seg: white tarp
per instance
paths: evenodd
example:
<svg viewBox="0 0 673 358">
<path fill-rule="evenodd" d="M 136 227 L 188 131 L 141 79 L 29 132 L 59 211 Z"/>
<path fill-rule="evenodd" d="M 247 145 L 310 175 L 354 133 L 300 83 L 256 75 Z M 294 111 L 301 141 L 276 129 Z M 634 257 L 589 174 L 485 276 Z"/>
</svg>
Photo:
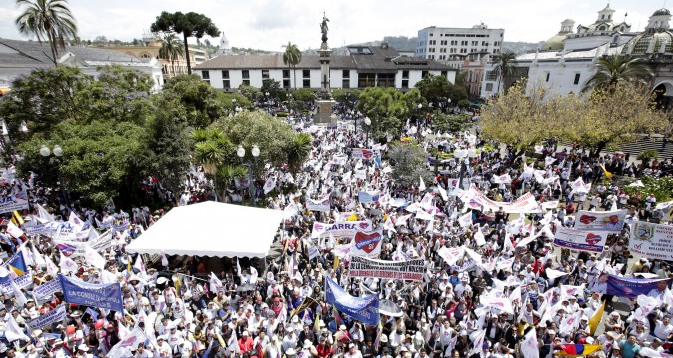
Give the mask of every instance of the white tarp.
<svg viewBox="0 0 673 358">
<path fill-rule="evenodd" d="M 191 255 L 225 257 L 265 257 L 270 249 L 274 237 L 284 216 L 284 211 L 256 208 L 208 201 L 196 204 L 174 208 L 125 248 L 128 253 L 137 253 L 177 255 Z"/>
</svg>

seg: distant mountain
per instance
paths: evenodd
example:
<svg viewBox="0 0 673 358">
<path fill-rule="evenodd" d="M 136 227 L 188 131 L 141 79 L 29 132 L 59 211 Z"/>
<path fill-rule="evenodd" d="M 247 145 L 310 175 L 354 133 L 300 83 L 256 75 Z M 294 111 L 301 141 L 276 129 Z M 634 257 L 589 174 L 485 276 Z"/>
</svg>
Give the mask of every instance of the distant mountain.
<svg viewBox="0 0 673 358">
<path fill-rule="evenodd" d="M 512 42 L 504 41 L 502 47 L 502 53 L 508 52 L 512 52 L 518 55 L 526 53 L 534 52 L 539 49 L 540 49 L 544 41 L 536 43 L 520 42 Z"/>
</svg>

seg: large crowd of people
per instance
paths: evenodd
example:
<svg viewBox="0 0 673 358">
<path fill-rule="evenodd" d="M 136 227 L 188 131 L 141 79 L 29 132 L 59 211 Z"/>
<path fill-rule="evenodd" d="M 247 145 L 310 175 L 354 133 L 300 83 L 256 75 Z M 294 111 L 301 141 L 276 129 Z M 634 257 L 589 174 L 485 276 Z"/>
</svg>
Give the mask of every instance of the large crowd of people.
<svg viewBox="0 0 673 358">
<path fill-rule="evenodd" d="M 625 188 L 604 179 L 609 172 L 640 177 L 671 166 L 669 161 L 643 174 L 620 156 L 606 155 L 594 159 L 576 148 L 558 149 L 541 145 L 537 161 L 508 149 L 485 151 L 485 141 L 468 131 L 452 137 L 427 133 L 425 146 L 445 152 L 470 151 L 463 159 L 447 159 L 432 177 L 404 187 L 395 176 L 396 167 L 385 159 L 388 145 L 366 142 L 362 132 L 304 127 L 314 137 L 310 157 L 295 176 L 282 169 L 268 169 L 266 175 L 274 181 L 276 190 L 268 194 L 268 208 L 286 211 L 287 217 L 276 238 L 281 254 L 256 267 L 249 260 L 236 258 L 222 271 L 213 273 L 200 257 L 139 256 L 125 252 L 125 247 L 165 214 L 142 205 L 124 211 L 116 209 L 97 210 L 57 204 L 55 196 L 39 184 L 39 175 L 19 179 L 6 169 L 2 188 L 5 195 L 26 190 L 32 206 L 4 221 L 0 247 L 5 266 L 1 272 L 0 357 L 115 357 L 348 358 L 482 358 L 584 356 L 596 358 L 665 356 L 673 341 L 671 281 L 663 281 L 652 291 L 636 298 L 619 297 L 599 288 L 607 274 L 632 278 L 673 278 L 668 262 L 633 255 L 629 252 L 630 226 L 639 221 L 670 224 L 670 208 L 651 197 L 628 196 Z M 380 261 L 424 260 L 424 272 L 420 281 L 349 276 L 350 239 L 323 235 L 314 231 L 314 224 L 371 220 L 371 227 L 382 230 Z M 626 212 L 599 252 L 578 251 L 554 245 L 554 232 L 577 223 L 576 211 L 613 211 L 622 209 Z M 60 274 L 93 284 L 119 282 L 122 288 L 124 312 L 68 304 L 60 291 L 44 297 L 35 292 Z M 355 298 L 373 294 L 388 305 L 377 326 L 365 324 L 337 310 L 325 297 L 325 283 L 330 278 Z M 185 192 L 176 196 L 181 206 L 214 198 L 207 179 L 197 167 L 186 179 Z M 106 260 L 102 267 L 80 252 L 72 241 L 92 242 L 107 234 L 109 242 L 97 251 Z M 501 208 L 530 193 L 538 207 L 520 214 Z M 66 318 L 32 329 L 29 322 L 65 306 Z M 308 211 L 307 200 L 329 200 L 329 211 Z M 19 252 L 26 262 L 26 272 L 18 272 L 8 262 Z M 469 194 L 477 192 L 491 199 L 497 206 L 476 205 Z M 355 156 L 352 148 L 372 148 L 373 157 Z M 360 192 L 372 194 L 365 204 L 357 199 Z M 228 201 L 241 201 L 244 192 L 232 194 Z M 19 284 L 21 275 L 30 275 L 27 283 Z M 410 123 L 404 132 L 418 133 Z M 141 330 L 143 340 L 132 333 Z"/>
</svg>

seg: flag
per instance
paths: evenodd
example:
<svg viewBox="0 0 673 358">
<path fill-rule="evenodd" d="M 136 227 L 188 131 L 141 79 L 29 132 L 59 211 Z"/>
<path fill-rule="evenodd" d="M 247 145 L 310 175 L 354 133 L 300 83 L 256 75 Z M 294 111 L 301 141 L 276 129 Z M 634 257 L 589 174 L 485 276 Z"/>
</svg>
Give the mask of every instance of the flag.
<svg viewBox="0 0 673 358">
<path fill-rule="evenodd" d="M 87 263 L 100 269 L 104 269 L 106 261 L 104 257 L 103 257 L 94 249 L 87 245 L 85 248 L 85 256 Z"/>
<path fill-rule="evenodd" d="M 17 303 L 21 306 L 25 305 L 27 303 L 27 299 L 25 295 L 21 290 L 20 288 L 13 279 L 9 279 L 12 287 L 13 293 Z"/>
<path fill-rule="evenodd" d="M 136 349 L 139 343 L 146 343 L 148 339 L 144 332 L 138 327 L 132 331 L 124 338 L 111 348 L 106 357 L 117 358 L 126 357 L 130 355 L 130 351 Z"/>
<path fill-rule="evenodd" d="M 209 279 L 210 288 L 213 293 L 216 293 L 220 291 L 223 287 L 223 285 L 220 279 L 212 272 L 211 271 L 210 281 Z"/>
<path fill-rule="evenodd" d="M 461 216 L 458 218 L 458 222 L 461 227 L 465 227 L 470 226 L 473 224 L 472 217 L 472 212 L 470 211 L 465 214 Z"/>
<path fill-rule="evenodd" d="M 419 176 L 419 181 L 420 179 L 418 190 L 419 188 L 419 192 L 425 191 L 426 189 L 425 183 L 424 182 L 421 176 Z"/>
<path fill-rule="evenodd" d="M 376 336 L 374 342 L 374 346 L 375 350 L 377 350 L 379 349 L 380 341 L 382 334 L 382 326 L 380 321 L 379 324 L 377 326 L 376 332 Z"/>
<path fill-rule="evenodd" d="M 67 244 L 56 244 L 57 248 L 61 251 L 62 254 L 68 257 L 72 255 L 77 249 L 77 247 L 73 245 Z"/>
<path fill-rule="evenodd" d="M 32 253 L 33 259 L 38 267 L 44 267 L 46 266 L 46 262 L 44 258 L 42 256 L 37 250 L 34 244 L 32 247 Z"/>
<path fill-rule="evenodd" d="M 73 260 L 68 257 L 64 256 L 61 252 L 59 267 L 60 265 L 61 271 L 61 272 L 65 273 L 72 272 L 76 272 L 78 269 L 78 265 Z"/>
<path fill-rule="evenodd" d="M 358 218 L 357 213 L 354 213 L 350 215 L 347 219 L 347 221 L 357 221 Z"/>
<path fill-rule="evenodd" d="M 17 238 L 21 238 L 24 234 L 24 232 L 12 222 L 11 221 L 7 223 L 7 227 L 6 231 L 13 237 L 19 239 Z"/>
<path fill-rule="evenodd" d="M 264 188 L 264 192 L 265 196 L 267 194 L 274 189 L 276 185 L 275 180 L 273 177 L 269 177 L 271 178 L 268 178 L 264 185 L 263 190 Z"/>
<path fill-rule="evenodd" d="M 601 306 L 600 307 L 589 320 L 588 323 L 590 330 L 590 334 L 593 335 L 602 319 L 606 302 L 607 301 L 603 301 Z"/>
<path fill-rule="evenodd" d="M 11 219 L 11 221 L 15 226 L 19 227 L 23 225 L 24 223 L 24 221 L 22 217 L 17 211 L 13 211 Z"/>
<path fill-rule="evenodd" d="M 521 345 L 521 351 L 524 358 L 539 358 L 539 350 L 537 338 L 536 331 L 535 329 L 530 329 L 528 333 L 525 334 L 524 339 Z"/>
<path fill-rule="evenodd" d="M 10 269 L 18 276 L 20 276 L 26 273 L 27 269 L 26 264 L 22 251 L 18 251 L 7 263 L 8 267 L 8 269 Z"/>
<path fill-rule="evenodd" d="M 593 345 L 571 344 L 562 344 L 558 347 L 562 350 L 558 352 L 558 356 L 569 357 L 577 357 L 586 356 L 595 352 L 603 347 L 600 345 Z"/>
<path fill-rule="evenodd" d="M 17 340 L 31 341 L 30 339 L 21 329 L 12 315 L 7 315 L 8 317 L 6 329 L 5 334 L 6 339 L 10 342 Z"/>
<path fill-rule="evenodd" d="M 486 332 L 485 328 L 481 330 L 472 332 L 469 337 L 470 339 L 473 343 L 473 349 L 467 354 L 469 355 L 478 354 L 482 352 L 485 339 Z"/>
<path fill-rule="evenodd" d="M 53 277 L 56 277 L 58 274 L 58 268 L 48 256 L 46 256 L 44 257 L 47 270 L 47 273 Z"/>
<path fill-rule="evenodd" d="M 605 165 L 601 163 L 600 165 L 599 165 L 602 170 L 604 174 L 608 179 L 612 177 L 612 173 L 608 172 L 605 167 Z"/>
</svg>

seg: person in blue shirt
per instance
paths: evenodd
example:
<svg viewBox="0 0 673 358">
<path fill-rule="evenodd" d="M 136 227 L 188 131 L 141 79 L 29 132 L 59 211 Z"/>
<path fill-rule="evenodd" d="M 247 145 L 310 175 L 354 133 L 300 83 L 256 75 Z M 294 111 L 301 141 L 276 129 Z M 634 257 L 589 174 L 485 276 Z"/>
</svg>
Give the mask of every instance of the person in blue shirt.
<svg viewBox="0 0 673 358">
<path fill-rule="evenodd" d="M 641 347 L 636 343 L 637 339 L 635 335 L 629 335 L 627 339 L 621 340 L 618 344 L 622 352 L 622 358 L 634 358 L 641 351 Z"/>
</svg>

